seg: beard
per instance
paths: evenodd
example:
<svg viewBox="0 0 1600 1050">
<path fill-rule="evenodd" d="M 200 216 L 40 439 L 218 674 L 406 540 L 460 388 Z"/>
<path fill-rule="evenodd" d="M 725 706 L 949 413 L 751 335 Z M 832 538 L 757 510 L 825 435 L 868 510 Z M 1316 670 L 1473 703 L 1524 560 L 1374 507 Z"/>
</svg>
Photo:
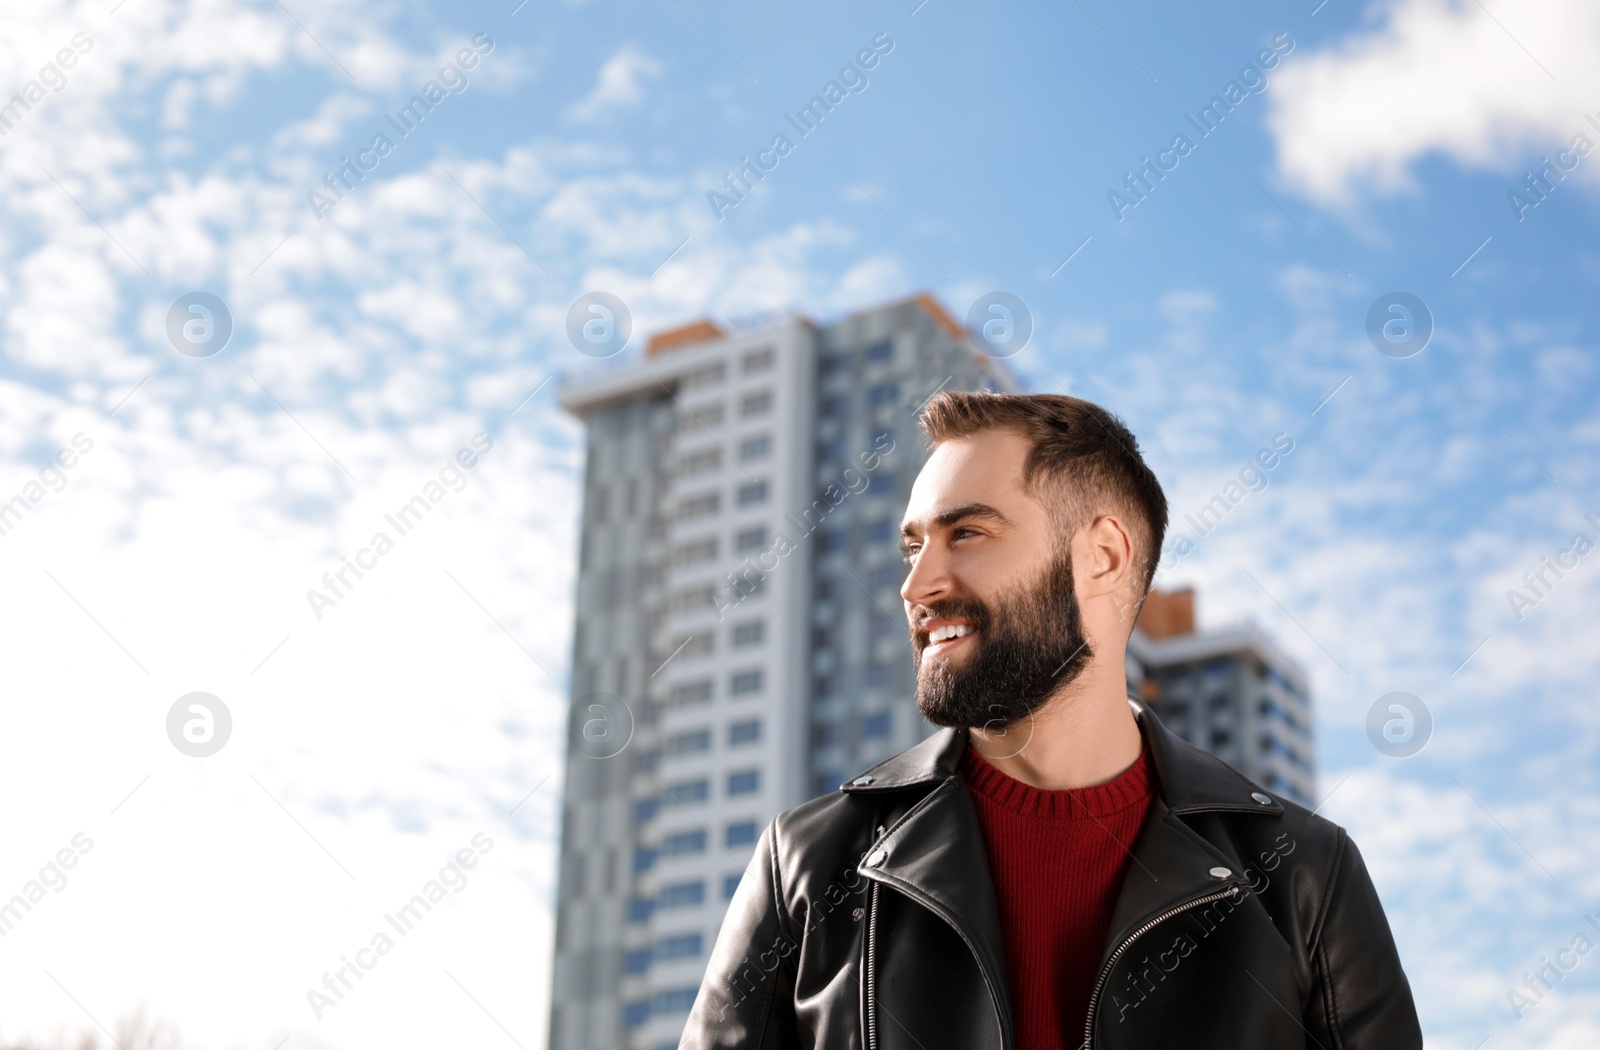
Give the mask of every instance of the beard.
<svg viewBox="0 0 1600 1050">
<path fill-rule="evenodd" d="M 969 646 L 973 650 L 959 667 L 940 657 L 922 658 L 928 644 L 925 632 L 913 628 L 912 639 L 917 676 L 917 704 L 922 714 L 932 725 L 999 729 L 1033 713 L 1057 689 L 1079 677 L 1094 655 L 1084 634 L 1073 582 L 1070 551 L 1059 551 L 1034 583 L 990 606 L 974 598 L 955 598 L 925 606 L 923 620 L 941 617 L 968 619 L 977 629 Z"/>
</svg>

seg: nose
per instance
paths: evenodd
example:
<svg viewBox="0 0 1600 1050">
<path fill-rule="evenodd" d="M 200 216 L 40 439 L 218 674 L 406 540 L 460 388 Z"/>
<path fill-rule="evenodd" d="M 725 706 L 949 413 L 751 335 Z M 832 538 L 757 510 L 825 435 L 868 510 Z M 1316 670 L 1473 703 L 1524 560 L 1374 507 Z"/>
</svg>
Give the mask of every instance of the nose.
<svg viewBox="0 0 1600 1050">
<path fill-rule="evenodd" d="M 927 606 L 949 595 L 952 589 L 952 582 L 949 575 L 949 560 L 939 554 L 934 543 L 924 541 L 900 590 L 901 596 L 907 607 L 908 620 L 915 605 Z"/>
</svg>

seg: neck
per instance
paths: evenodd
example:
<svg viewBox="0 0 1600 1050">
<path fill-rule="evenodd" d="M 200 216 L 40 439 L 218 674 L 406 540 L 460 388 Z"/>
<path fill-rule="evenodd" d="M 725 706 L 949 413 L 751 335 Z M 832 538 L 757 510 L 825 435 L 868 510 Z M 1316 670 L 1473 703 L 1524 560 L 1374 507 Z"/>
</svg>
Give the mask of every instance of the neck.
<svg viewBox="0 0 1600 1050">
<path fill-rule="evenodd" d="M 1036 788 L 1054 790 L 1081 788 L 1111 781 L 1131 767 L 1139 758 L 1143 739 L 1128 703 L 1125 666 L 1119 651 L 1115 665 L 1101 659 L 1090 664 L 1079 676 L 1053 693 L 1031 715 L 1000 729 L 970 728 L 970 743 L 986 761 L 1007 775 Z"/>
</svg>

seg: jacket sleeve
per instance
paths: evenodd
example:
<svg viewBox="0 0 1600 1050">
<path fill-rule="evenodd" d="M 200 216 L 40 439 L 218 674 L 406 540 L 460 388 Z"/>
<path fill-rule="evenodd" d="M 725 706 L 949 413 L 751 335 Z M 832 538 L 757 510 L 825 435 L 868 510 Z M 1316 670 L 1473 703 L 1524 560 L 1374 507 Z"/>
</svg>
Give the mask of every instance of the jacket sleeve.
<svg viewBox="0 0 1600 1050">
<path fill-rule="evenodd" d="M 724 917 L 678 1050 L 710 1050 L 715 1047 L 743 1050 L 796 1050 L 800 1046 L 794 1006 L 795 971 L 801 946 L 786 909 L 778 858 L 778 822 L 775 818 L 765 828 Z"/>
<path fill-rule="evenodd" d="M 1342 831 L 1326 889 L 1323 916 L 1310 952 L 1315 981 L 1302 1023 L 1318 1044 L 1330 1050 L 1419 1050 L 1424 1045 L 1413 999 L 1382 906 L 1357 847 Z"/>
</svg>

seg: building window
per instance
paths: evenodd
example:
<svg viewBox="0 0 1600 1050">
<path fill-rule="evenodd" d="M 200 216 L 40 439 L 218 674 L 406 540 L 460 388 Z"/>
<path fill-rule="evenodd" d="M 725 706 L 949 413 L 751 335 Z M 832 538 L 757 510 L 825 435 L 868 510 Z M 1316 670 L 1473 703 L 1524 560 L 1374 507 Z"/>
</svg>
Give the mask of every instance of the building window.
<svg viewBox="0 0 1600 1050">
<path fill-rule="evenodd" d="M 769 486 L 765 479 L 740 485 L 737 490 L 737 502 L 739 506 L 746 506 L 757 503 L 763 502 L 767 499 Z"/>
<path fill-rule="evenodd" d="M 868 687 L 885 687 L 892 686 L 896 681 L 898 664 L 892 663 L 873 663 L 868 666 L 866 673 L 866 683 Z"/>
<path fill-rule="evenodd" d="M 832 529 L 819 532 L 817 541 L 819 552 L 825 554 L 847 551 L 849 547 L 849 533 L 843 529 Z"/>
<path fill-rule="evenodd" d="M 866 356 L 868 361 L 872 363 L 881 363 L 891 361 L 893 357 L 894 347 L 892 340 L 885 340 L 874 344 L 868 348 Z"/>
<path fill-rule="evenodd" d="M 728 741 L 730 745 L 739 745 L 759 741 L 761 733 L 761 724 L 759 719 L 752 719 L 729 724 Z"/>
<path fill-rule="evenodd" d="M 839 580 L 829 577 L 817 578 L 815 588 L 816 600 L 821 601 L 830 600 L 837 597 L 838 585 Z"/>
<path fill-rule="evenodd" d="M 735 552 L 743 552 L 754 549 L 764 548 L 767 542 L 766 538 L 767 534 L 765 526 L 755 526 L 738 531 L 735 536 Z"/>
<path fill-rule="evenodd" d="M 737 890 L 742 878 L 742 874 L 731 874 L 725 876 L 723 882 L 724 898 L 731 900 Z"/>
<path fill-rule="evenodd" d="M 732 642 L 735 647 L 741 647 L 758 644 L 764 640 L 764 621 L 758 620 L 734 626 Z"/>
<path fill-rule="evenodd" d="M 679 461 L 676 473 L 680 475 L 689 475 L 715 469 L 721 465 L 722 449 L 714 448 L 686 456 Z"/>
<path fill-rule="evenodd" d="M 701 933 L 691 933 L 664 938 L 658 942 L 654 953 L 657 960 L 666 960 L 697 957 L 703 952 L 703 939 Z"/>
<path fill-rule="evenodd" d="M 1216 751 L 1228 747 L 1231 742 L 1231 735 L 1227 729 L 1214 729 L 1211 734 L 1211 750 Z"/>
<path fill-rule="evenodd" d="M 774 350 L 770 347 L 763 347 L 746 352 L 742 357 L 741 368 L 745 375 L 771 369 L 774 361 Z"/>
<path fill-rule="evenodd" d="M 840 394 L 824 396 L 820 401 L 819 414 L 824 417 L 841 417 L 847 415 L 849 410 L 849 400 L 847 396 Z"/>
<path fill-rule="evenodd" d="M 725 829 L 725 843 L 728 847 L 747 845 L 755 842 L 759 833 L 759 827 L 755 821 L 743 821 L 728 824 Z"/>
<path fill-rule="evenodd" d="M 903 581 L 903 566 L 891 564 L 874 569 L 868 576 L 867 584 L 870 589 L 877 590 L 892 588 L 898 590 Z"/>
<path fill-rule="evenodd" d="M 635 822 L 642 823 L 654 819 L 659 812 L 660 804 L 660 798 L 652 797 L 635 801 L 633 810 Z"/>
<path fill-rule="evenodd" d="M 816 680 L 816 691 L 819 698 L 826 699 L 840 695 L 843 690 L 842 678 L 839 674 L 819 675 Z"/>
<path fill-rule="evenodd" d="M 623 1011 L 623 1023 L 625 1028 L 634 1028 L 642 1026 L 649 1020 L 651 1005 L 649 1001 L 631 1001 L 624 1004 Z"/>
<path fill-rule="evenodd" d="M 709 796 L 709 781 L 703 778 L 683 781 L 668 785 L 666 789 L 670 798 L 679 803 L 686 803 L 705 801 Z"/>
<path fill-rule="evenodd" d="M 889 541 L 896 538 L 897 531 L 893 520 L 888 518 L 880 518 L 867 523 L 865 530 L 865 540 L 870 543 L 880 543 Z"/>
<path fill-rule="evenodd" d="M 710 538 L 678 546 L 674 549 L 671 558 L 673 565 L 691 565 L 711 560 L 716 557 L 718 544 L 716 538 Z"/>
<path fill-rule="evenodd" d="M 703 829 L 693 829 L 666 836 L 663 840 L 660 849 L 661 856 L 676 856 L 705 851 L 707 844 L 707 835 Z"/>
<path fill-rule="evenodd" d="M 648 898 L 636 898 L 630 899 L 628 909 L 628 922 L 633 923 L 640 923 L 649 921 L 654 909 L 654 901 Z"/>
<path fill-rule="evenodd" d="M 869 409 L 877 409 L 893 405 L 899 400 L 900 394 L 899 384 L 893 382 L 874 385 L 869 388 L 867 393 Z"/>
<path fill-rule="evenodd" d="M 677 429 L 681 431 L 689 431 L 717 426 L 723 422 L 724 408 L 722 404 L 718 403 L 698 407 L 693 410 L 687 410 L 677 419 Z"/>
<path fill-rule="evenodd" d="M 734 696 L 743 696 L 761 691 L 763 683 L 763 673 L 760 668 L 736 673 L 730 679 L 730 693 Z"/>
<path fill-rule="evenodd" d="M 657 850 L 647 847 L 636 847 L 633 852 L 633 870 L 635 874 L 651 870 L 655 865 L 657 858 Z"/>
<path fill-rule="evenodd" d="M 862 720 L 861 731 L 864 738 L 874 739 L 888 737 L 892 728 L 892 712 L 885 711 L 865 715 Z"/>
<path fill-rule="evenodd" d="M 719 362 L 699 369 L 682 377 L 679 382 L 679 389 L 680 393 L 719 383 L 725 378 L 726 372 L 724 364 Z"/>
<path fill-rule="evenodd" d="M 681 520 L 686 520 L 709 516 L 714 514 L 718 511 L 720 504 L 720 497 L 718 493 L 708 493 L 683 500 L 679 505 L 677 517 Z"/>
<path fill-rule="evenodd" d="M 813 776 L 813 797 L 827 794 L 838 789 L 844 780 L 847 774 L 839 771 L 826 771 Z"/>
<path fill-rule="evenodd" d="M 654 954 L 651 949 L 637 949 L 628 951 L 625 956 L 624 965 L 624 973 L 632 975 L 646 973 L 650 967 Z"/>
<path fill-rule="evenodd" d="M 667 738 L 663 744 L 662 753 L 669 756 L 679 755 L 706 751 L 710 749 L 711 733 L 709 729 L 700 729 L 679 733 Z"/>
<path fill-rule="evenodd" d="M 672 884 L 662 887 L 658 900 L 659 907 L 666 908 L 689 906 L 703 903 L 705 896 L 705 886 L 702 880 Z"/>
<path fill-rule="evenodd" d="M 903 629 L 898 621 L 886 615 L 874 615 L 869 626 L 869 638 L 875 642 L 881 639 L 896 636 L 903 633 Z"/>
<path fill-rule="evenodd" d="M 829 354 L 822 357 L 819 364 L 819 370 L 824 377 L 843 373 L 849 370 L 851 359 L 849 354 L 841 353 L 837 354 Z"/>
<path fill-rule="evenodd" d="M 714 604 L 714 588 L 707 586 L 675 592 L 669 600 L 669 607 L 672 612 L 683 612 L 705 608 Z"/>
<path fill-rule="evenodd" d="M 772 395 L 770 391 L 761 391 L 745 395 L 741 400 L 740 408 L 741 416 L 746 418 L 768 412 L 772 406 Z"/>
<path fill-rule="evenodd" d="M 839 724 L 832 722 L 818 722 L 813 724 L 811 732 L 812 746 L 818 748 L 830 746 L 839 742 L 841 734 Z"/>
<path fill-rule="evenodd" d="M 750 794 L 758 792 L 760 784 L 760 771 L 752 769 L 730 773 L 727 778 L 727 794 L 731 796 Z"/>
<path fill-rule="evenodd" d="M 867 487 L 869 491 L 879 496 L 892 495 L 895 487 L 896 479 L 894 472 L 880 471 L 871 476 Z"/>
<path fill-rule="evenodd" d="M 770 453 L 771 445 L 770 437 L 766 435 L 758 435 L 741 440 L 739 447 L 739 460 L 744 461 L 750 461 L 763 458 Z"/>
<path fill-rule="evenodd" d="M 817 446 L 817 459 L 820 464 L 830 463 L 845 460 L 844 442 L 840 440 L 820 441 Z"/>
<path fill-rule="evenodd" d="M 692 1008 L 698 989 L 694 987 L 662 991 L 655 994 L 652 999 L 652 1013 L 659 1015 L 686 1013 Z"/>
<path fill-rule="evenodd" d="M 838 635 L 838 627 L 836 623 L 832 624 L 813 625 L 812 642 L 814 649 L 826 649 L 831 647 L 836 643 Z"/>
<path fill-rule="evenodd" d="M 672 686 L 668 694 L 666 706 L 673 708 L 695 706 L 710 702 L 712 695 L 712 683 L 708 678 L 696 681 L 683 683 Z"/>
</svg>

